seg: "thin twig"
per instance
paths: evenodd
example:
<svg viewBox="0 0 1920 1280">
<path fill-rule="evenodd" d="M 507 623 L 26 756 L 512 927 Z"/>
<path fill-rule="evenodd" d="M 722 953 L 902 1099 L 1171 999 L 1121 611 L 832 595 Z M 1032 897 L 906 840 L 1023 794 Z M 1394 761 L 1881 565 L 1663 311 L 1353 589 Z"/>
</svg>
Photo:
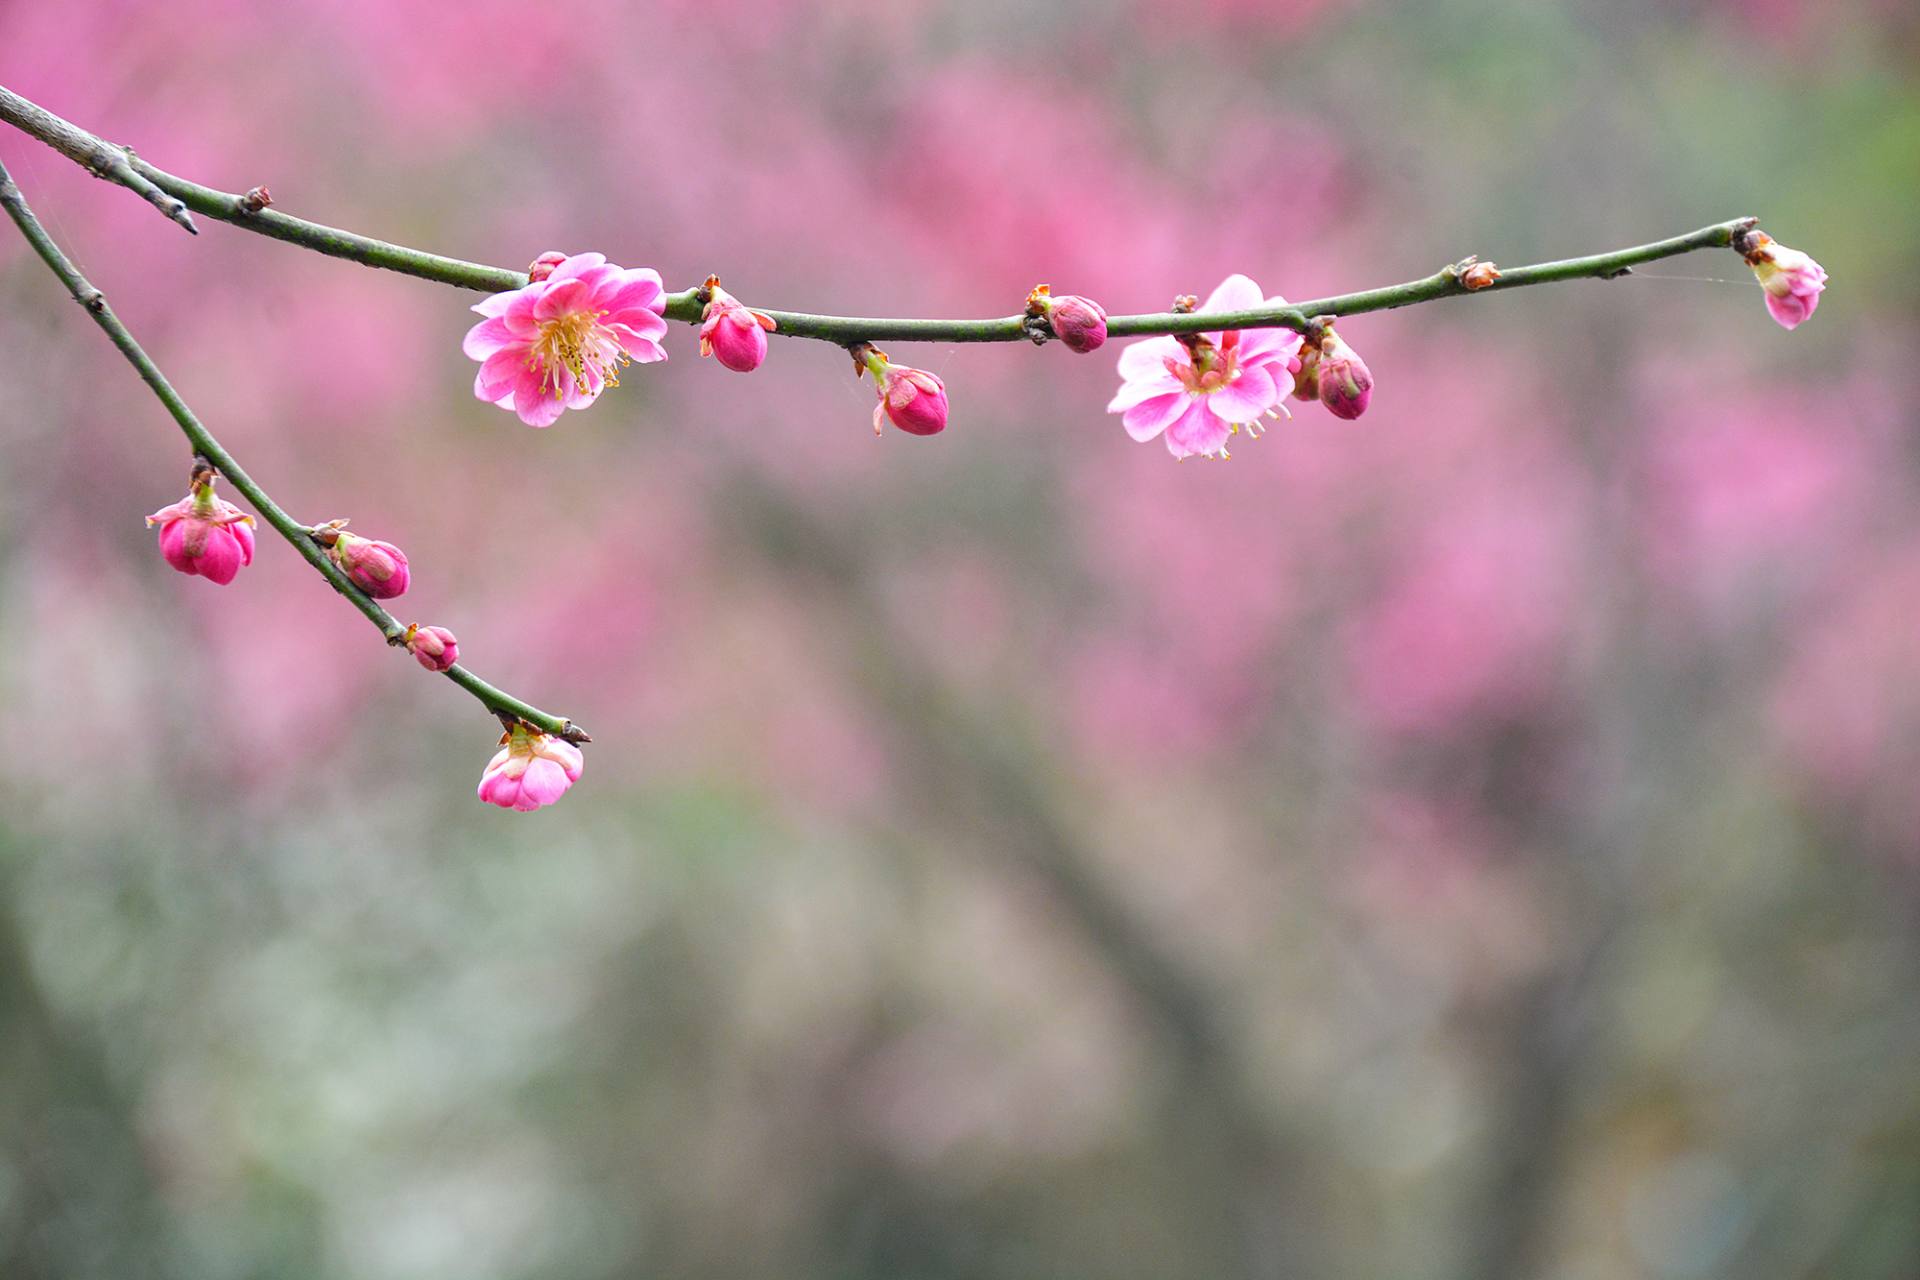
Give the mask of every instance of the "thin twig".
<svg viewBox="0 0 1920 1280">
<path fill-rule="evenodd" d="M 1395 285 L 1279 306 L 1213 314 L 1164 312 L 1109 317 L 1108 334 L 1117 337 L 1276 327 L 1305 331 L 1313 318 L 1356 315 L 1453 297 L 1584 278 L 1613 279 L 1642 264 L 1702 249 L 1729 246 L 1737 234 L 1756 224 L 1752 217 L 1709 225 L 1681 236 L 1589 256 L 1502 270 L 1493 284 L 1470 291 L 1452 265 L 1428 277 Z M 328 255 L 467 289 L 496 292 L 526 285 L 526 273 L 437 255 L 249 205 L 244 196 L 202 186 L 127 155 L 127 178 L 112 170 L 102 176 L 156 188 L 206 216 Z M 757 308 L 776 322 L 775 336 L 814 338 L 848 347 L 863 342 L 1032 342 L 1034 335 L 1024 315 L 968 320 L 847 317 Z M 92 154 L 120 150 L 0 86 L 0 118 L 90 167 Z M 665 295 L 666 318 L 698 323 L 704 304 L 697 287 Z"/>
<path fill-rule="evenodd" d="M 401 623 L 355 585 L 331 560 L 302 524 L 286 513 L 241 467 L 201 423 L 108 305 L 103 294 L 82 276 L 41 225 L 4 166 L 0 164 L 0 203 L 35 251 L 119 349 L 174 418 L 196 452 L 212 463 L 258 512 L 328 583 L 376 626 L 391 645 L 400 643 L 406 631 Z M 546 732 L 576 743 L 588 741 L 588 735 L 563 717 L 551 715 L 491 685 L 458 664 L 444 674 L 474 695 L 490 712 L 515 717 Z"/>
</svg>

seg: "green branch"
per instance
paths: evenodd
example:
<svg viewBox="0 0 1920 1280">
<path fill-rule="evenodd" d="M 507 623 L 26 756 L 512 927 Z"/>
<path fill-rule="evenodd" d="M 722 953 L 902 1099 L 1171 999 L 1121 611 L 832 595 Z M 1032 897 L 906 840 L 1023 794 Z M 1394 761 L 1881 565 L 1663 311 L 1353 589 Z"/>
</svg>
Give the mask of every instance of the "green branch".
<svg viewBox="0 0 1920 1280">
<path fill-rule="evenodd" d="M 526 273 L 437 255 L 282 214 L 245 195 L 217 191 L 161 170 L 0 87 L 0 118 L 94 170 L 148 197 L 172 200 L 203 215 L 324 254 L 457 287 L 494 293 L 527 284 Z M 1110 316 L 1107 331 L 1114 338 L 1277 326 L 1304 331 L 1315 317 L 1337 317 L 1396 308 L 1451 297 L 1585 278 L 1612 279 L 1638 265 L 1706 248 L 1730 246 L 1738 233 L 1755 225 L 1753 218 L 1718 223 L 1681 236 L 1590 256 L 1503 270 L 1494 283 L 1475 290 L 1462 283 L 1457 265 L 1403 284 L 1267 308 L 1208 314 L 1167 312 Z M 851 347 L 862 342 L 912 341 L 970 343 L 1044 340 L 1023 315 L 971 320 L 846 317 L 756 308 L 777 322 L 776 335 L 811 338 Z M 666 318 L 697 324 L 705 304 L 699 288 L 666 295 Z M 95 157 L 108 157 L 104 170 Z"/>
<path fill-rule="evenodd" d="M 42 227 L 4 166 L 0 164 L 0 203 L 31 246 L 128 360 L 178 424 L 197 454 L 205 457 L 257 511 L 330 585 L 379 629 L 390 645 L 399 645 L 406 627 L 354 584 L 332 561 L 303 525 L 284 511 L 241 467 L 203 425 L 109 307 L 103 294 L 83 277 Z M 492 686 L 458 664 L 444 674 L 474 695 L 490 712 L 518 719 L 573 742 L 587 742 L 588 736 L 564 717 L 554 716 Z"/>
</svg>

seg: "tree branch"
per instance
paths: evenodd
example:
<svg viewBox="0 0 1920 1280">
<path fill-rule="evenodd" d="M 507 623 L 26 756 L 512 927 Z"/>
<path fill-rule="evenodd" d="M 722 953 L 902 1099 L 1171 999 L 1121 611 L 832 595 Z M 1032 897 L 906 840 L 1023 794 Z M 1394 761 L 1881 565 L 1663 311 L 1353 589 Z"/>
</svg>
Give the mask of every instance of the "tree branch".
<svg viewBox="0 0 1920 1280">
<path fill-rule="evenodd" d="M 189 232 L 199 233 L 183 201 L 160 190 L 150 179 L 134 170 L 132 150 L 109 142 L 0 87 L 0 117 L 74 160 L 99 178 L 113 181 L 130 189 Z"/>
<path fill-rule="evenodd" d="M 197 453 L 205 457 L 288 543 L 345 598 L 382 632 L 389 644 L 401 644 L 405 626 L 357 587 L 331 560 L 305 527 L 281 509 L 205 428 L 108 305 L 103 294 L 80 274 L 35 217 L 4 165 L 0 163 L 0 203 L 31 246 L 123 354 L 171 414 Z M 588 735 L 565 718 L 549 714 L 491 685 L 458 664 L 444 674 L 475 696 L 490 712 L 518 719 L 574 743 L 589 741 Z"/>
<path fill-rule="evenodd" d="M 526 285 L 526 273 L 456 259 L 386 242 L 252 205 L 241 195 L 218 191 L 165 172 L 0 87 L 0 118 L 94 170 L 153 199 L 157 195 L 215 219 L 332 256 L 463 288 L 493 293 Z M 1729 247 L 1737 234 L 1754 226 L 1757 219 L 1741 218 L 1707 226 L 1681 236 L 1590 256 L 1501 270 L 1498 279 L 1475 290 L 1463 283 L 1456 265 L 1407 283 L 1268 308 L 1209 314 L 1167 312 L 1110 316 L 1107 333 L 1114 337 L 1189 333 L 1265 327 L 1305 330 L 1314 318 L 1361 314 L 1454 297 L 1585 278 L 1613 279 L 1639 265 L 1705 248 Z M 776 321 L 775 335 L 818 339 L 849 347 L 867 341 L 918 341 L 956 343 L 1033 341 L 1025 315 L 969 320 L 846 317 L 756 308 Z M 699 323 L 705 303 L 697 287 L 666 295 L 665 316 L 672 320 Z M 96 155 L 118 160 L 103 171 L 95 163 Z"/>
</svg>

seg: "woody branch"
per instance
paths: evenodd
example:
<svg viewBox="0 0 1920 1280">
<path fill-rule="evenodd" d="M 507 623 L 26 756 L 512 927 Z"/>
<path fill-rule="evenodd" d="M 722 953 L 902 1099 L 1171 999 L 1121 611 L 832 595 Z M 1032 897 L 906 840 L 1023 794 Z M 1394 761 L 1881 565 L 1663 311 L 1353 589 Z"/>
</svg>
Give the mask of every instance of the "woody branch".
<svg viewBox="0 0 1920 1280">
<path fill-rule="evenodd" d="M 105 177 L 120 183 L 168 211 L 167 200 L 181 206 L 177 219 L 192 228 L 186 210 L 324 254 L 457 287 L 486 292 L 514 289 L 529 283 L 527 273 L 448 257 L 298 218 L 265 206 L 257 195 L 223 192 L 164 171 L 0 86 L 0 118 Z M 1413 281 L 1285 305 L 1205 314 L 1172 311 L 1109 316 L 1106 331 L 1111 337 L 1171 335 L 1277 326 L 1306 333 L 1317 318 L 1356 315 L 1467 295 L 1582 279 L 1614 279 L 1640 265 L 1704 249 L 1731 247 L 1757 220 L 1745 217 L 1709 225 L 1682 235 L 1592 255 L 1493 271 L 1488 263 L 1476 279 L 1472 257 Z M 850 347 L 866 342 L 913 341 L 956 343 L 1023 342 L 1040 337 L 1026 314 L 980 319 L 854 317 L 755 308 L 773 320 L 777 336 L 810 338 Z M 705 285 L 665 295 L 665 318 L 698 324 L 707 301 Z"/>
</svg>

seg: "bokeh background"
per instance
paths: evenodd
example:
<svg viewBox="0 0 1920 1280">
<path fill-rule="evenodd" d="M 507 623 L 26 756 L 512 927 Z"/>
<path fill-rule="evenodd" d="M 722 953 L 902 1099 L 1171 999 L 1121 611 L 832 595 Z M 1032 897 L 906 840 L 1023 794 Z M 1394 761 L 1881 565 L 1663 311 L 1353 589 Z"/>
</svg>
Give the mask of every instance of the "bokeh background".
<svg viewBox="0 0 1920 1280">
<path fill-rule="evenodd" d="M 499 265 L 591 247 L 685 287 L 714 270 L 749 303 L 852 314 L 1005 315 L 1037 280 L 1137 312 L 1241 270 L 1296 299 L 1415 277 L 1471 252 L 1509 264 L 1633 244 L 1750 212 L 1834 275 L 1817 318 L 1787 335 L 1734 255 L 1343 323 L 1381 384 L 1359 424 L 1307 410 L 1225 464 L 1176 464 L 1107 417 L 1115 351 L 894 346 L 949 382 L 954 425 L 938 439 L 870 436 L 871 393 L 830 346 L 784 342 L 751 378 L 718 370 L 678 328 L 671 357 L 544 433 L 470 397 L 469 294 L 316 256 L 209 221 L 195 240 L 21 135 L 0 148 L 32 202 L 213 429 L 290 510 L 401 542 L 416 567 L 402 617 L 455 628 L 475 670 L 594 731 L 584 779 L 554 810 L 515 816 L 473 798 L 498 729 L 469 698 L 397 655 L 273 538 L 229 589 L 168 571 L 140 518 L 182 494 L 188 456 L 174 425 L 8 229 L 0 238 L 0 682 L 9 728 L 0 791 L 0 1273 L 10 1277 L 1474 1277 L 1889 1277 L 1920 1275 L 1920 239 L 1920 18 L 1892 1 L 952 3 L 135 3 L 11 2 L 0 7 L 3 82 L 172 170 L 233 191 L 265 182 L 285 211 Z"/>
</svg>

